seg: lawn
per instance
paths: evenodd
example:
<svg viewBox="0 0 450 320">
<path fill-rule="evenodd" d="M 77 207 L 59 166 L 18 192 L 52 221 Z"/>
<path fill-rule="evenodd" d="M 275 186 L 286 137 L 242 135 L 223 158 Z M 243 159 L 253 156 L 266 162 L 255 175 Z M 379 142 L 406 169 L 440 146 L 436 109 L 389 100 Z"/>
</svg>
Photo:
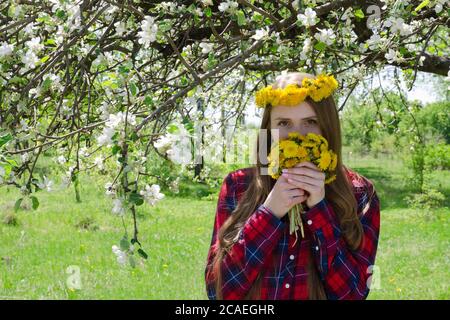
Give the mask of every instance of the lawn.
<svg viewBox="0 0 450 320">
<path fill-rule="evenodd" d="M 19 197 L 17 190 L 10 188 L 0 188 L 0 259 L 0 298 L 5 299 L 207 299 L 204 284 L 204 268 L 212 231 L 217 198 L 177 197 L 169 195 L 154 208 L 143 206 L 139 207 L 138 219 L 140 240 L 149 257 L 147 261 L 134 268 L 119 266 L 111 249 L 112 244 L 118 245 L 124 230 L 122 220 L 111 214 L 111 201 L 104 196 L 104 181 L 91 176 L 82 176 L 82 203 L 76 203 L 73 189 L 39 192 L 40 207 L 36 210 L 20 210 L 15 214 L 16 224 L 5 222 L 5 217 L 13 213 L 15 200 Z M 369 299 L 449 299 L 449 255 L 450 249 L 448 200 L 445 207 L 428 212 L 410 209 L 403 198 L 411 192 L 407 182 L 402 179 L 404 172 L 400 162 L 393 159 L 378 159 L 354 157 L 345 157 L 348 166 L 359 172 L 373 181 L 381 201 L 381 234 L 376 262 L 380 278 L 380 286 L 370 292 Z M 450 190 L 450 172 L 435 172 L 433 176 L 439 189 L 449 200 Z M 70 267 L 80 268 L 81 290 L 69 290 L 66 282 L 70 275 L 67 271 Z M 132 221 L 128 217 L 124 222 L 131 234 Z"/>
</svg>

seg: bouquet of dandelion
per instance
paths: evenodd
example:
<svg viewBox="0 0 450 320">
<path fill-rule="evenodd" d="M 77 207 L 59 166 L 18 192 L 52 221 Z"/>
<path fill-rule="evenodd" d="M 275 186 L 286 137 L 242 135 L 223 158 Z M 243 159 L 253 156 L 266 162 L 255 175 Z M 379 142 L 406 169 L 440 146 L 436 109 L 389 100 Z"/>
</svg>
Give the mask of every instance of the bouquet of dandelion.
<svg viewBox="0 0 450 320">
<path fill-rule="evenodd" d="M 328 142 L 323 136 L 313 133 L 309 133 L 305 136 L 295 132 L 290 132 L 287 139 L 281 140 L 273 145 L 268 157 L 269 163 L 269 173 L 274 179 L 278 179 L 282 173 L 282 169 L 294 167 L 296 164 L 307 161 L 315 164 L 321 170 L 325 173 L 325 184 L 330 183 L 336 179 L 335 169 L 337 162 L 337 156 L 333 151 L 328 149 Z M 300 225 L 302 238 L 304 238 L 304 231 L 301 219 L 300 214 L 304 212 L 302 205 L 296 205 L 289 211 L 290 229 L 290 234 L 297 231 Z"/>
</svg>

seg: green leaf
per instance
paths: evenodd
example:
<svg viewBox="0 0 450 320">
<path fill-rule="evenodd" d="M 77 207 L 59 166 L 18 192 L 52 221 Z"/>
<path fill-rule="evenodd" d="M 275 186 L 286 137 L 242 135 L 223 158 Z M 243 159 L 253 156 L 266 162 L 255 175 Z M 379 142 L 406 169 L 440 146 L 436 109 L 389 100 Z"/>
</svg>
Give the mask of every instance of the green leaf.
<svg viewBox="0 0 450 320">
<path fill-rule="evenodd" d="M 127 73 L 131 70 L 128 67 L 124 66 L 119 66 L 119 73 L 123 75 L 129 74 Z"/>
<path fill-rule="evenodd" d="M 136 264 L 135 260 L 133 256 L 129 256 L 129 262 L 131 267 L 134 268 L 135 268 Z"/>
<path fill-rule="evenodd" d="M 166 32 L 172 29 L 172 24 L 168 21 L 161 21 L 159 24 L 159 28 L 161 31 L 162 32 Z"/>
<path fill-rule="evenodd" d="M 129 201 L 133 203 L 137 206 L 138 206 L 142 205 L 144 201 L 142 195 L 141 195 L 136 192 L 132 192 L 129 197 Z"/>
<path fill-rule="evenodd" d="M 8 134 L 1 136 L 0 137 L 0 148 L 7 144 L 7 143 L 13 139 L 12 135 L 8 133 Z"/>
<path fill-rule="evenodd" d="M 48 55 L 44 56 L 44 57 L 40 59 L 41 63 L 45 63 L 50 57 L 51 56 Z"/>
<path fill-rule="evenodd" d="M 138 251 L 137 251 L 140 256 L 145 259 L 149 258 L 148 257 L 147 253 L 143 250 L 142 249 L 138 249 Z"/>
<path fill-rule="evenodd" d="M 326 47 L 326 44 L 323 42 L 319 42 L 315 44 L 314 47 L 315 49 L 319 51 L 323 51 Z"/>
<path fill-rule="evenodd" d="M 130 83 L 130 91 L 132 95 L 132 96 L 136 96 L 137 92 L 137 87 L 134 83 Z"/>
<path fill-rule="evenodd" d="M 207 7 L 204 12 L 205 12 L 206 17 L 210 18 L 212 16 L 212 12 L 210 7 Z"/>
<path fill-rule="evenodd" d="M 39 206 L 39 202 L 37 198 L 38 197 L 32 196 L 30 197 L 32 201 L 32 207 L 35 211 Z"/>
<path fill-rule="evenodd" d="M 168 127 L 167 131 L 172 134 L 176 133 L 176 131 L 177 133 L 179 129 L 178 128 L 175 124 L 170 124 Z"/>
<path fill-rule="evenodd" d="M 147 95 L 146 97 L 145 95 L 144 104 L 147 106 L 153 106 L 154 104 L 152 97 L 149 95 Z"/>
<path fill-rule="evenodd" d="M 140 138 L 139 137 L 137 133 L 133 131 L 133 134 L 132 132 L 130 139 L 131 137 L 131 141 L 135 142 L 136 141 Z"/>
<path fill-rule="evenodd" d="M 258 13 L 254 13 L 252 17 L 252 20 L 256 22 L 260 22 L 264 19 L 262 15 Z"/>
<path fill-rule="evenodd" d="M 52 81 L 50 78 L 46 78 L 48 79 L 45 79 L 42 85 L 43 90 L 46 91 L 50 88 Z"/>
<path fill-rule="evenodd" d="M 23 198 L 19 198 L 16 202 L 14 208 L 16 213 L 18 211 L 23 200 Z"/>
<path fill-rule="evenodd" d="M 48 39 L 43 43 L 46 45 L 55 45 L 56 43 L 54 39 Z"/>
<path fill-rule="evenodd" d="M 363 19 L 365 15 L 364 16 L 364 12 L 360 9 L 358 9 L 354 12 L 354 16 L 358 18 Z"/>
<path fill-rule="evenodd" d="M 112 148 L 112 154 L 115 155 L 119 152 L 121 151 L 121 149 L 118 145 L 114 145 Z"/>
<path fill-rule="evenodd" d="M 414 11 L 417 12 L 419 11 L 430 3 L 430 0 L 425 0 L 423 1 L 416 7 Z"/>
<path fill-rule="evenodd" d="M 7 159 L 6 161 L 11 165 L 15 167 L 18 167 L 18 165 L 15 160 L 11 159 Z"/>
<path fill-rule="evenodd" d="M 120 248 L 122 251 L 126 251 L 129 250 L 130 246 L 130 244 L 125 236 L 120 240 Z"/>
<path fill-rule="evenodd" d="M 57 17 L 63 20 L 65 20 L 66 14 L 66 12 L 64 10 L 58 9 L 55 14 Z"/>
<path fill-rule="evenodd" d="M 17 76 L 12 77 L 9 81 L 9 83 L 14 84 L 26 84 L 27 82 L 26 78 L 21 77 Z"/>
<path fill-rule="evenodd" d="M 237 14 L 237 21 L 239 26 L 242 26 L 246 24 L 246 20 L 244 12 L 242 10 L 238 10 L 240 11 L 237 11 L 236 16 Z"/>
</svg>

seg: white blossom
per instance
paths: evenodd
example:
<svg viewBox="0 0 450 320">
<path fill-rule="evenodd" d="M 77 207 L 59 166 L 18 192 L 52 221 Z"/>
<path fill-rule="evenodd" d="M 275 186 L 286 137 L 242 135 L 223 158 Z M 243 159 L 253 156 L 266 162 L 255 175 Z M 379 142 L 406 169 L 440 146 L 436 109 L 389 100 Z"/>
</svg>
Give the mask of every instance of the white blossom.
<svg viewBox="0 0 450 320">
<path fill-rule="evenodd" d="M 31 69 L 36 67 L 40 60 L 39 59 L 33 51 L 27 51 L 25 55 L 23 55 L 21 60 L 24 64 L 26 69 Z"/>
<path fill-rule="evenodd" d="M 121 265 L 125 265 L 127 261 L 127 253 L 121 250 L 120 249 L 118 246 L 114 245 L 112 247 L 112 251 L 116 256 L 117 262 Z"/>
<path fill-rule="evenodd" d="M 316 16 L 317 16 L 316 12 L 312 9 L 308 7 L 305 11 L 305 13 L 303 14 L 299 14 L 298 13 L 297 18 L 304 26 L 308 27 L 313 26 L 317 23 Z"/>
<path fill-rule="evenodd" d="M 403 36 L 410 35 L 413 31 L 413 27 L 405 23 L 403 19 L 401 18 L 389 18 L 384 22 L 384 26 L 389 27 L 392 33 L 398 33 Z"/>
<path fill-rule="evenodd" d="M 324 43 L 328 45 L 331 45 L 334 41 L 336 36 L 335 35 L 333 31 L 334 30 L 327 28 L 329 29 L 317 29 L 321 32 L 315 34 L 315 38 L 319 41 Z"/>
<path fill-rule="evenodd" d="M 114 129 L 120 125 L 125 123 L 125 119 L 127 120 L 128 124 L 135 125 L 136 123 L 136 116 L 130 113 L 127 114 L 122 112 L 118 112 L 117 114 L 111 114 L 109 115 L 109 119 L 106 123 L 107 126 Z"/>
<path fill-rule="evenodd" d="M 103 160 L 100 156 L 97 156 L 94 160 L 94 164 L 99 170 L 103 170 L 104 169 L 104 165 Z"/>
<path fill-rule="evenodd" d="M 238 3 L 234 1 L 225 1 L 220 4 L 218 8 L 220 12 L 226 12 L 233 13 L 238 7 Z"/>
<path fill-rule="evenodd" d="M 213 43 L 202 42 L 198 45 L 202 48 L 202 53 L 205 54 L 207 54 L 212 51 L 214 45 L 213 44 Z"/>
<path fill-rule="evenodd" d="M 422 57 L 421 55 L 418 62 L 419 66 L 423 66 L 423 63 L 426 58 L 423 54 Z"/>
<path fill-rule="evenodd" d="M 12 54 L 14 49 L 14 45 L 13 44 L 9 44 L 6 42 L 2 42 L 0 45 L 0 58 L 11 55 Z"/>
<path fill-rule="evenodd" d="M 44 180 L 41 182 L 37 183 L 38 187 L 43 190 L 47 190 L 48 192 L 52 191 L 53 181 L 48 179 L 45 175 L 44 177 Z"/>
<path fill-rule="evenodd" d="M 179 183 L 180 177 L 178 177 L 173 181 L 171 182 L 169 187 L 172 192 L 175 193 L 179 193 Z"/>
<path fill-rule="evenodd" d="M 300 56 L 301 60 L 307 60 L 308 56 L 308 54 L 311 50 L 312 46 L 312 42 L 310 38 L 306 38 L 303 45 L 302 52 L 301 50 Z"/>
<path fill-rule="evenodd" d="M 202 0 L 200 1 L 204 4 L 203 5 L 207 6 L 211 6 L 213 5 L 213 1 L 211 0 Z"/>
<path fill-rule="evenodd" d="M 257 30 L 253 36 L 250 38 L 252 38 L 258 41 L 259 40 L 263 39 L 267 39 L 269 36 L 269 27 L 265 27 L 267 28 L 264 28 Z"/>
<path fill-rule="evenodd" d="M 28 35 L 32 35 L 37 28 L 37 26 L 36 28 L 33 22 L 32 22 L 30 23 L 23 29 L 26 34 Z"/>
<path fill-rule="evenodd" d="M 105 190 L 106 188 L 105 194 L 108 196 L 114 196 L 116 193 L 116 191 L 112 183 L 111 182 L 107 182 L 105 185 Z"/>
<path fill-rule="evenodd" d="M 444 6 L 449 1 L 447 0 L 437 0 L 435 4 L 435 7 L 434 8 L 436 13 L 438 14 L 442 11 Z"/>
<path fill-rule="evenodd" d="M 119 21 L 114 24 L 116 30 L 116 34 L 119 36 L 122 36 L 126 31 L 126 26 L 124 22 Z"/>
<path fill-rule="evenodd" d="M 62 88 L 61 84 L 60 83 L 60 77 L 57 75 L 51 73 L 49 74 L 45 74 L 43 77 L 43 81 L 46 81 L 48 78 L 51 82 L 51 87 L 53 90 L 57 90 Z"/>
<path fill-rule="evenodd" d="M 23 131 L 27 131 L 29 128 L 28 124 L 27 123 L 23 118 L 20 122 L 22 132 Z"/>
<path fill-rule="evenodd" d="M 119 199 L 114 199 L 113 204 L 112 213 L 117 215 L 122 216 L 125 214 L 125 208 L 124 208 L 121 200 Z"/>
<path fill-rule="evenodd" d="M 67 162 L 66 158 L 62 155 L 61 155 L 57 158 L 57 162 L 62 165 Z"/>
<path fill-rule="evenodd" d="M 29 154 L 27 153 L 25 153 L 21 155 L 21 159 L 22 163 L 24 163 L 28 161 L 29 159 Z"/>
<path fill-rule="evenodd" d="M 375 33 L 366 41 L 366 42 L 371 50 L 375 50 L 376 49 L 381 45 L 383 41 L 379 34 Z"/>
<path fill-rule="evenodd" d="M 172 144 L 172 142 L 171 135 L 165 135 L 161 137 L 156 141 L 154 142 L 154 146 L 159 152 L 164 153 L 169 149 Z"/>
<path fill-rule="evenodd" d="M 400 56 L 399 52 L 390 48 L 386 54 L 385 53 L 385 57 L 389 64 L 390 63 L 399 62 L 403 59 Z"/>
<path fill-rule="evenodd" d="M 145 189 L 140 191 L 140 195 L 142 195 L 146 202 L 153 206 L 160 200 L 164 198 L 164 194 L 160 193 L 160 186 L 156 184 L 151 185 L 153 186 L 145 185 Z"/>
<path fill-rule="evenodd" d="M 29 49 L 36 53 L 37 53 L 43 49 L 44 48 L 43 44 L 40 43 L 41 40 L 40 37 L 35 37 L 25 43 L 25 46 Z"/>
<path fill-rule="evenodd" d="M 156 41 L 156 35 L 158 30 L 158 26 L 155 22 L 153 17 L 149 16 L 145 16 L 145 18 L 141 23 L 141 31 L 137 33 L 139 37 L 138 42 L 143 45 L 147 46 L 152 42 Z"/>
<path fill-rule="evenodd" d="M 103 130 L 102 134 L 98 137 L 97 136 L 97 141 L 100 146 L 106 145 L 108 146 L 112 145 L 112 136 L 113 136 L 115 132 L 113 128 L 108 127 L 104 127 Z"/>
</svg>

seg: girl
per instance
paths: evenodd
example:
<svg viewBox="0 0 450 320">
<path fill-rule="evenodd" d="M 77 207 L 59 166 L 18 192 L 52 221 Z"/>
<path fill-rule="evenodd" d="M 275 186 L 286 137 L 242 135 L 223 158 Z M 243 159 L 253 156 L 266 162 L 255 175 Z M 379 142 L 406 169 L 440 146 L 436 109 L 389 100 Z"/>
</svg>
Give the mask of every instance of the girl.
<svg viewBox="0 0 450 320">
<path fill-rule="evenodd" d="M 328 141 L 329 147 L 337 154 L 336 179 L 328 185 L 324 184 L 325 175 L 312 162 L 303 162 L 290 169 L 276 180 L 269 175 L 261 174 L 263 166 L 257 156 L 257 166 L 237 170 L 226 175 L 220 190 L 211 244 L 208 254 L 205 272 L 206 288 L 209 299 L 366 299 L 370 288 L 370 271 L 374 264 L 379 234 L 380 216 L 380 205 L 372 181 L 343 166 L 341 155 L 341 134 L 338 113 L 331 93 L 318 102 L 309 95 L 299 105 L 266 105 L 260 129 L 268 129 L 267 143 L 269 151 L 272 141 L 269 129 L 278 129 L 280 139 L 286 138 L 290 132 L 322 134 Z M 302 204 L 307 211 L 301 216 L 305 227 L 305 237 L 297 239 L 289 233 L 288 211 L 296 204 Z M 278 76 L 272 88 L 284 89 L 289 83 L 301 86 L 304 78 L 317 79 L 313 75 L 294 72 Z M 257 151 L 259 155 L 259 136 Z"/>
</svg>

